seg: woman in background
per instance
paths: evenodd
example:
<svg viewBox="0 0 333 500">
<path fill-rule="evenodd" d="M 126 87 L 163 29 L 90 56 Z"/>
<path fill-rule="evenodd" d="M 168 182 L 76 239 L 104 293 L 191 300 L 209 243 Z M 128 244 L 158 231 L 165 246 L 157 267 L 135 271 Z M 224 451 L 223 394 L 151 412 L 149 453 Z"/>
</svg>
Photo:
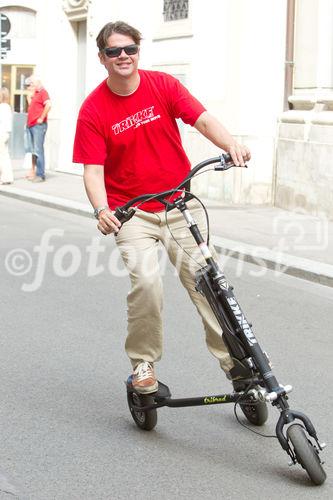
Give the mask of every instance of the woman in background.
<svg viewBox="0 0 333 500">
<path fill-rule="evenodd" d="M 9 90 L 5 87 L 0 88 L 0 174 L 1 172 L 0 180 L 0 184 L 10 184 L 14 182 L 12 166 L 9 154 L 9 150 L 8 148 L 10 135 L 12 128 L 12 113 L 11 108 L 9 104 Z"/>
</svg>

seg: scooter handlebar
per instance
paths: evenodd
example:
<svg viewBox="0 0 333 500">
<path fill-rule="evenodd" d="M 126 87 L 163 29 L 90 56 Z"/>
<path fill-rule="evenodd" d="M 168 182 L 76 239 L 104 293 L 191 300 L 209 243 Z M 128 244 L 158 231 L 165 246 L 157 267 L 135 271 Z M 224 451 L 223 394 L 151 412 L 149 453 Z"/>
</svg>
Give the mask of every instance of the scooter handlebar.
<svg viewBox="0 0 333 500">
<path fill-rule="evenodd" d="M 160 200 L 181 190 L 190 179 L 201 169 L 209 165 L 216 164 L 214 168 L 217 171 L 225 171 L 232 167 L 236 166 L 234 163 L 230 154 L 226 153 L 219 156 L 202 161 L 194 167 L 180 184 L 174 188 L 163 192 L 152 194 L 147 194 L 141 195 L 130 200 L 124 205 L 116 208 L 114 214 L 122 224 L 128 221 L 135 214 L 135 209 L 131 207 L 138 203 L 155 199 Z"/>
</svg>

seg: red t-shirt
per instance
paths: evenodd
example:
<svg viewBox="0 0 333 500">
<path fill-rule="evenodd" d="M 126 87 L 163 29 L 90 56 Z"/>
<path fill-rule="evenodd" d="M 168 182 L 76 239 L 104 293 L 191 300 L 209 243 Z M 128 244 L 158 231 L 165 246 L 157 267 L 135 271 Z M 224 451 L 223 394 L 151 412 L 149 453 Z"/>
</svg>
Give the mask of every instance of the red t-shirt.
<svg viewBox="0 0 333 500">
<path fill-rule="evenodd" d="M 46 102 L 50 100 L 48 92 L 43 88 L 39 90 L 35 90 L 34 94 L 28 108 L 27 124 L 28 128 L 37 124 L 37 120 L 41 115 L 44 109 Z M 47 115 L 44 119 L 43 123 L 47 121 Z"/>
<path fill-rule="evenodd" d="M 185 123 L 193 125 L 205 109 L 176 78 L 162 72 L 139 70 L 140 84 L 137 90 L 129 96 L 118 96 L 109 89 L 105 80 L 87 97 L 82 106 L 79 114 L 74 144 L 73 162 L 78 163 L 104 165 L 105 184 L 109 206 L 113 209 L 132 198 L 142 194 L 155 193 L 176 187 L 184 178 L 190 169 L 190 163 L 182 146 L 176 118 L 181 118 Z M 147 211 L 162 211 L 163 205 L 156 201 L 150 201 L 140 207 Z"/>
</svg>

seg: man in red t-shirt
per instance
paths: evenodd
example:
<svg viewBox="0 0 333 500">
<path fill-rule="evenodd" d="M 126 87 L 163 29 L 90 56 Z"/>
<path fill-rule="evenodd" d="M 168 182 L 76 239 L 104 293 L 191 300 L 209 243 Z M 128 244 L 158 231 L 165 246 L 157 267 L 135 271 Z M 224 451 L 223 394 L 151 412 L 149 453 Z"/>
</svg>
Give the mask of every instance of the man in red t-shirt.
<svg viewBox="0 0 333 500">
<path fill-rule="evenodd" d="M 190 163 L 182 146 L 176 119 L 179 118 L 196 129 L 218 147 L 230 153 L 236 165 L 242 165 L 251 158 L 249 150 L 237 143 L 230 134 L 176 78 L 161 72 L 138 70 L 141 33 L 136 29 L 121 21 L 104 25 L 97 38 L 100 62 L 107 69 L 108 77 L 84 101 L 78 117 L 74 146 L 73 161 L 84 164 L 84 184 L 98 222 L 97 228 L 105 235 L 114 233 L 123 259 L 130 275 L 132 288 L 128 296 L 128 332 L 125 347 L 133 368 L 132 382 L 135 389 L 142 393 L 151 393 L 157 390 L 158 385 L 154 370 L 154 363 L 160 359 L 162 354 L 162 286 L 158 263 L 158 242 L 162 242 L 172 263 L 176 266 L 181 280 L 203 320 L 208 348 L 218 359 L 222 368 L 228 374 L 233 364 L 221 336 L 221 329 L 205 298 L 194 289 L 194 273 L 200 266 L 200 257 L 195 253 L 197 248 L 191 235 L 184 226 L 182 215 L 171 211 L 166 218 L 163 205 L 156 201 L 146 202 L 136 212 L 135 216 L 120 229 L 121 224 L 114 215 L 114 209 L 134 197 L 146 193 L 154 193 L 170 189 L 179 184 L 190 170 Z M 205 233 L 205 221 L 200 209 L 191 202 L 198 227 Z M 176 239 L 185 251 L 180 254 Z M 170 230 L 176 238 L 170 238 Z"/>
<path fill-rule="evenodd" d="M 27 179 L 33 182 L 41 182 L 45 181 L 45 168 L 44 145 L 45 136 L 47 129 L 47 116 L 51 107 L 50 99 L 48 93 L 42 85 L 41 81 L 32 74 L 25 82 L 28 89 L 27 101 L 28 99 L 28 114 L 27 119 L 26 134 L 28 146 L 28 150 L 32 155 L 32 164 L 31 171 L 27 174 Z"/>
</svg>

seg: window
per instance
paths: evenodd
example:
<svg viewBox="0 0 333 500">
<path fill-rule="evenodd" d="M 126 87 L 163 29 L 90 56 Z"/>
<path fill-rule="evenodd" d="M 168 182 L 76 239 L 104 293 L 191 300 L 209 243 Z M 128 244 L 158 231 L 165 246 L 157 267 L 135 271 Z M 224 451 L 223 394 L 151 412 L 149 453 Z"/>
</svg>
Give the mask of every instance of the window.
<svg viewBox="0 0 333 500">
<path fill-rule="evenodd" d="M 1 12 L 9 18 L 11 25 L 9 37 L 14 39 L 29 38 L 34 38 L 36 35 L 36 14 L 33 10 L 21 7 L 7 7 L 5 8 L 1 8 Z"/>
<path fill-rule="evenodd" d="M 188 19 L 188 0 L 164 0 L 164 10 L 163 8 L 164 21 L 173 21 L 183 19 Z"/>
<path fill-rule="evenodd" d="M 26 101 L 27 90 L 24 84 L 25 79 L 32 74 L 34 70 L 34 66 L 30 65 L 2 65 L 2 73 L 1 86 L 7 87 L 10 92 L 10 102 L 12 106 L 14 111 L 19 113 L 23 113 L 27 112 L 27 99 Z"/>
</svg>

